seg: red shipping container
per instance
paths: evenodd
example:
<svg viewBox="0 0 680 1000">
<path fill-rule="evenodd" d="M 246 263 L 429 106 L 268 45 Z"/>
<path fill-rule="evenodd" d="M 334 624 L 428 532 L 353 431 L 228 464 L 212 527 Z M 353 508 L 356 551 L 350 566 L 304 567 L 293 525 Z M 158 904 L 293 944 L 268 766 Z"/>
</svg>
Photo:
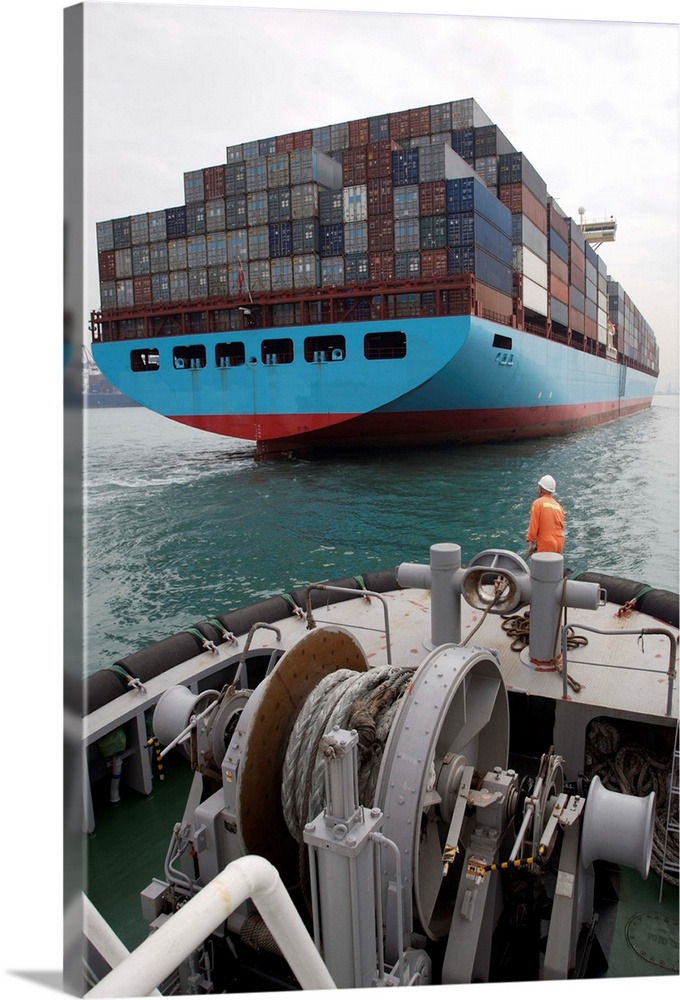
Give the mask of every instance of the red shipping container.
<svg viewBox="0 0 680 1000">
<path fill-rule="evenodd" d="M 391 251 L 381 253 L 369 253 L 369 280 L 374 283 L 389 282 L 394 281 L 394 255 Z"/>
<path fill-rule="evenodd" d="M 561 302 L 568 305 L 569 301 L 569 291 L 568 284 L 552 273 L 549 278 L 549 288 L 550 294 Z"/>
<path fill-rule="evenodd" d="M 567 219 L 562 216 L 551 204 L 549 199 L 547 208 L 549 225 L 565 242 L 569 243 L 569 231 Z"/>
<path fill-rule="evenodd" d="M 409 120 L 409 137 L 417 137 L 431 134 L 430 117 L 430 106 L 412 109 L 408 112 Z"/>
<path fill-rule="evenodd" d="M 543 234 L 547 235 L 547 210 L 525 185 L 520 183 L 513 184 L 500 184 L 498 190 L 498 198 L 514 214 L 519 213 L 523 214 L 540 229 Z"/>
<path fill-rule="evenodd" d="M 437 180 L 439 181 L 426 182 L 419 184 L 419 216 L 424 217 L 446 214 L 447 210 L 447 193 L 445 180 Z"/>
<path fill-rule="evenodd" d="M 293 133 L 276 136 L 276 153 L 291 152 L 295 150 L 295 137 Z"/>
<path fill-rule="evenodd" d="M 584 333 L 584 314 L 577 311 L 570 305 L 569 308 L 569 325 L 573 331 L 574 330 L 580 333 Z"/>
<path fill-rule="evenodd" d="M 392 215 L 378 215 L 368 219 L 368 249 L 369 253 L 377 253 L 386 251 L 390 251 L 394 249 L 394 221 Z"/>
<path fill-rule="evenodd" d="M 133 294 L 135 306 L 140 305 L 151 305 L 153 301 L 152 296 L 152 284 L 151 275 L 133 278 Z"/>
<path fill-rule="evenodd" d="M 410 138 L 410 115 L 408 111 L 389 114 L 389 133 L 392 140 L 406 139 Z"/>
<path fill-rule="evenodd" d="M 569 242 L 569 254 L 570 266 L 576 266 L 581 272 L 585 272 L 585 254 L 573 242 Z"/>
<path fill-rule="evenodd" d="M 384 177 L 380 178 L 367 180 L 367 210 L 369 218 L 372 216 L 383 215 L 387 214 L 392 215 L 393 211 L 393 184 L 390 177 Z"/>
<path fill-rule="evenodd" d="M 367 177 L 371 179 L 383 177 L 392 177 L 392 155 L 393 151 L 401 149 L 400 145 L 392 140 L 384 140 L 369 143 L 366 148 L 367 160 Z"/>
<path fill-rule="evenodd" d="M 101 281 L 106 281 L 115 280 L 116 276 L 115 269 L 115 250 L 99 251 L 99 277 Z"/>
<path fill-rule="evenodd" d="M 438 249 L 421 251 L 421 277 L 426 278 L 437 278 L 446 277 L 448 272 L 448 249 Z"/>
<path fill-rule="evenodd" d="M 350 148 L 357 147 L 364 147 L 368 144 L 370 137 L 368 119 L 361 119 L 348 122 L 349 142 Z"/>
<path fill-rule="evenodd" d="M 570 267 L 570 284 L 581 292 L 585 294 L 585 275 L 583 271 L 575 265 L 573 263 Z"/>
<path fill-rule="evenodd" d="M 549 257 L 549 272 L 564 283 L 568 285 L 569 277 L 568 265 L 553 251 L 551 251 Z"/>
<path fill-rule="evenodd" d="M 584 332 L 586 337 L 593 339 L 597 339 L 597 325 L 596 321 L 589 318 L 590 317 L 584 316 Z"/>
<path fill-rule="evenodd" d="M 475 280 L 475 298 L 482 308 L 482 314 L 497 321 L 501 320 L 510 325 L 513 313 L 513 297 L 481 282 Z"/>
<path fill-rule="evenodd" d="M 342 151 L 342 183 L 343 187 L 365 184 L 367 180 L 367 167 L 366 152 L 365 148 L 352 148 Z"/>
<path fill-rule="evenodd" d="M 205 200 L 223 197 L 225 196 L 225 168 L 223 164 L 217 166 L 204 168 L 203 174 L 204 192 L 204 196 Z"/>
<path fill-rule="evenodd" d="M 300 131 L 293 134 L 293 149 L 295 150 L 312 148 L 313 144 L 313 130 L 309 129 L 309 130 Z"/>
</svg>

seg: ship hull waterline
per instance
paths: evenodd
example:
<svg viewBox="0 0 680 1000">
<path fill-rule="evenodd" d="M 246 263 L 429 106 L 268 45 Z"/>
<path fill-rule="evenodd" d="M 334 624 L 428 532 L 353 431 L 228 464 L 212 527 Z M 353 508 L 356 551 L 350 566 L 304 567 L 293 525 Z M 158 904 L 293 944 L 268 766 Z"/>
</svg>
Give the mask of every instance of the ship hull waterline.
<svg viewBox="0 0 680 1000">
<path fill-rule="evenodd" d="M 567 434 L 646 409 L 650 404 L 657 378 L 649 374 L 546 338 L 472 316 L 431 319 L 426 318 L 254 331 L 229 331 L 92 345 L 98 366 L 125 394 L 150 409 L 180 423 L 208 432 L 255 442 L 259 453 L 351 448 L 402 447 L 420 445 L 481 443 Z M 397 325 L 404 335 L 404 356 L 370 360 L 364 349 L 366 338 L 393 331 Z M 341 360 L 311 361 L 305 354 L 308 338 L 325 336 L 342 337 Z M 220 348 L 242 338 L 246 363 L 220 368 L 215 363 Z M 285 363 L 263 363 L 268 345 L 285 335 L 293 359 Z M 202 367 L 177 370 L 177 354 L 193 348 L 205 352 Z M 131 353 L 156 352 L 157 367 L 150 371 L 133 371 Z"/>
</svg>

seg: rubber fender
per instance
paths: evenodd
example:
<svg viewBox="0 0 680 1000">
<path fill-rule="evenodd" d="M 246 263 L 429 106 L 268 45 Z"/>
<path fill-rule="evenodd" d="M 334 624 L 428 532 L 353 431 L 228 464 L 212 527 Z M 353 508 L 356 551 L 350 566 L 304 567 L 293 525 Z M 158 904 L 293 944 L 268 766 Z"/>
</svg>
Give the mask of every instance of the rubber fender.
<svg viewBox="0 0 680 1000">
<path fill-rule="evenodd" d="M 201 641 L 196 637 L 187 632 L 182 632 L 161 640 L 116 661 L 116 665 L 123 667 L 132 677 L 140 679 L 142 683 L 156 676 L 174 666 L 194 657 L 204 651 Z"/>
<path fill-rule="evenodd" d="M 218 645 L 226 640 L 222 639 L 222 635 L 212 623 L 208 621 L 202 621 L 192 626 L 193 629 L 200 631 L 202 635 L 204 635 L 206 639 Z"/>
<path fill-rule="evenodd" d="M 85 715 L 94 711 L 125 693 L 129 690 L 125 678 L 108 669 L 102 669 L 85 678 L 83 686 L 84 690 L 84 705 L 83 710 Z"/>
<path fill-rule="evenodd" d="M 285 598 L 278 596 L 263 601 L 248 605 L 224 614 L 216 615 L 217 619 L 224 624 L 226 630 L 237 636 L 245 636 L 256 622 L 274 623 L 293 614 L 293 608 Z"/>
<path fill-rule="evenodd" d="M 647 584 L 596 572 L 584 572 L 575 577 L 576 580 L 596 583 L 606 590 L 608 600 L 616 604 L 623 605 L 636 598 L 635 609 L 677 628 L 680 620 L 680 599 L 679 595 L 665 589 L 654 589 L 646 590 Z M 645 593 L 638 596 L 644 589 Z"/>
<path fill-rule="evenodd" d="M 311 605 L 312 609 L 324 606 L 327 602 L 336 603 L 354 598 L 356 594 L 348 594 L 318 590 L 311 590 Z M 343 587 L 358 591 L 362 589 L 356 577 L 326 581 L 316 581 L 322 585 Z M 306 596 L 308 587 L 292 589 L 290 594 L 298 605 L 306 611 L 307 605 Z"/>
<path fill-rule="evenodd" d="M 402 590 L 401 586 L 397 583 L 397 569 L 396 568 L 362 574 L 361 578 L 367 590 L 377 593 L 383 593 L 395 590 Z"/>
</svg>

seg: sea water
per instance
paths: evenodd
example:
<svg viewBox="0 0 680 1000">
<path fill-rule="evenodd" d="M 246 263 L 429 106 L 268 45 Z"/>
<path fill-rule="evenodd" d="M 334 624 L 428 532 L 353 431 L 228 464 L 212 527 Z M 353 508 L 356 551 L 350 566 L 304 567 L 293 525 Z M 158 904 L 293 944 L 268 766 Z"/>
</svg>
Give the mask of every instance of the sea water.
<svg viewBox="0 0 680 1000">
<path fill-rule="evenodd" d="M 195 431 L 139 407 L 93 409 L 85 411 L 84 518 L 85 672 L 92 673 L 137 649 L 211 617 L 305 584 L 393 568 L 403 561 L 427 563 L 433 542 L 459 543 L 464 563 L 486 548 L 503 548 L 523 556 L 528 518 L 538 479 L 547 472 L 557 480 L 557 497 L 566 511 L 565 565 L 575 573 L 597 570 L 678 592 L 678 396 L 656 396 L 650 409 L 634 416 L 565 437 L 491 445 L 421 449 L 309 461 L 256 461 L 252 444 Z"/>
</svg>

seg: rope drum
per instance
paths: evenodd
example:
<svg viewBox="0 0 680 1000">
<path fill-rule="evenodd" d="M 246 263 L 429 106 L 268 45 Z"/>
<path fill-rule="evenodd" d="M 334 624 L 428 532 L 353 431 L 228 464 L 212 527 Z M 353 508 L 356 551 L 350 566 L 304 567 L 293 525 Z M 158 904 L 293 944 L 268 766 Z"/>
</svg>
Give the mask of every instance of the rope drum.
<svg viewBox="0 0 680 1000">
<path fill-rule="evenodd" d="M 413 676 L 413 668 L 390 667 L 372 668 L 365 673 L 341 669 L 330 674 L 317 685 L 302 707 L 292 731 L 284 761 L 282 776 L 282 805 L 286 824 L 292 836 L 300 843 L 305 824 L 312 820 L 323 808 L 325 795 L 325 771 L 323 758 L 318 752 L 323 736 L 335 726 L 357 731 L 359 736 L 359 798 L 362 803 L 372 804 L 381 760 L 392 722 L 400 700 Z"/>
</svg>

